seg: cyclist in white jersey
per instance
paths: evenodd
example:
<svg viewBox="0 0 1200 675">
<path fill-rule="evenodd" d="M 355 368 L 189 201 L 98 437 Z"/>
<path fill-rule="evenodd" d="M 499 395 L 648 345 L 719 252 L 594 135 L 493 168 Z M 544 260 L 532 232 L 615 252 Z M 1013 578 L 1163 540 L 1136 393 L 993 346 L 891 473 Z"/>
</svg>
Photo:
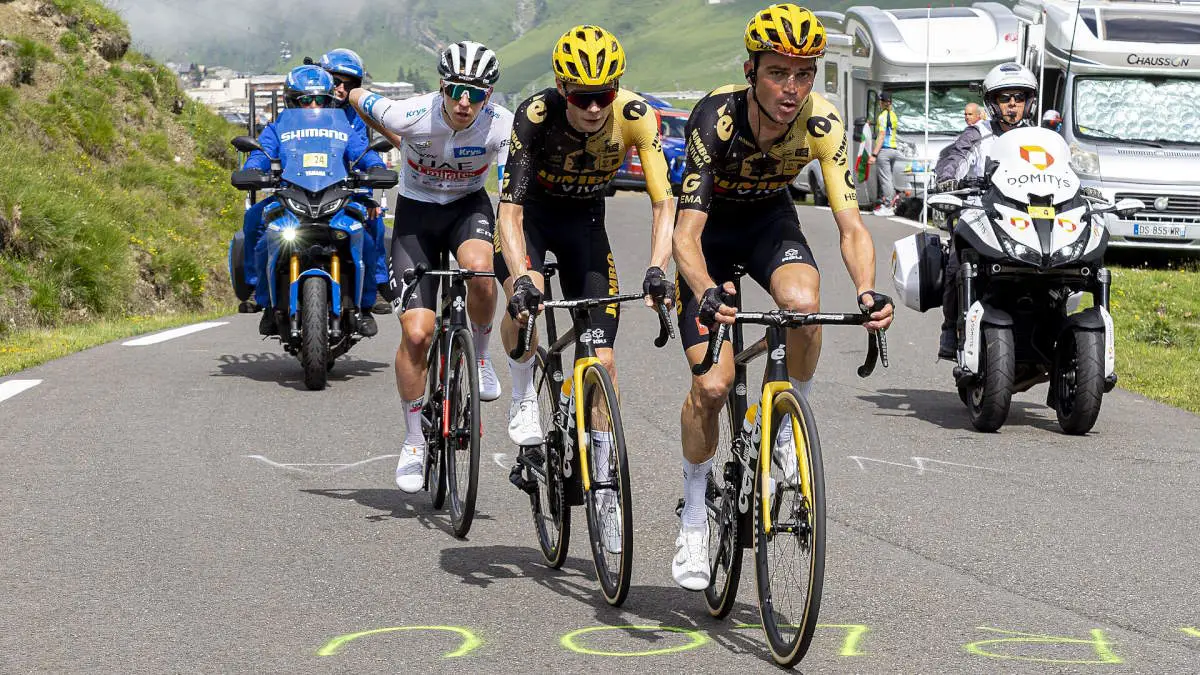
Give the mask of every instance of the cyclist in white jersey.
<svg viewBox="0 0 1200 675">
<path fill-rule="evenodd" d="M 402 153 L 401 185 L 396 207 L 391 251 L 390 282 L 397 299 L 402 293 L 398 282 L 404 271 L 422 262 L 432 267 L 443 250 L 452 252 L 460 267 L 477 271 L 493 271 L 494 208 L 484 188 L 490 163 L 495 160 L 499 179 L 506 161 L 513 116 L 507 109 L 488 101 L 499 72 L 496 54 L 477 42 L 461 42 L 448 46 L 440 55 L 438 70 L 442 79 L 440 91 L 396 102 L 362 89 L 351 91 L 350 100 L 367 124 L 391 140 Z M 404 334 L 395 359 L 397 386 L 404 408 L 407 432 L 396 471 L 396 485 L 407 493 L 421 490 L 425 445 L 420 419 L 426 375 L 426 358 L 435 326 L 436 277 L 424 277 L 400 318 Z M 489 277 L 468 280 L 468 313 L 480 362 L 480 398 L 488 402 L 499 397 L 500 387 L 488 350 L 496 299 L 495 281 Z"/>
</svg>

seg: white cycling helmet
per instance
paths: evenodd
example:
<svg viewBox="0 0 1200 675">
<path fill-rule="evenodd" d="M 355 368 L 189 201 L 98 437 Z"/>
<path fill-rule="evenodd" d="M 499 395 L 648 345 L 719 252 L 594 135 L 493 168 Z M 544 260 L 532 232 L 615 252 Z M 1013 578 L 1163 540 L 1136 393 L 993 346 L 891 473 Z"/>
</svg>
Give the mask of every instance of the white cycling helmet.
<svg viewBox="0 0 1200 675">
<path fill-rule="evenodd" d="M 1027 122 L 1036 116 L 1037 99 L 1037 80 L 1033 73 L 1023 65 L 1014 62 L 1001 64 L 995 67 L 988 73 L 983 82 L 984 100 L 991 118 L 995 120 L 1001 120 L 1002 116 L 998 105 L 994 99 L 993 94 L 1000 91 L 1016 89 L 1025 90 L 1027 95 L 1024 111 L 1021 122 Z"/>
<path fill-rule="evenodd" d="M 498 60 L 494 51 L 477 42 L 463 41 L 448 46 L 441 52 L 437 68 L 440 76 L 444 81 L 468 84 L 484 87 L 490 87 L 496 82 L 499 76 Z"/>
</svg>

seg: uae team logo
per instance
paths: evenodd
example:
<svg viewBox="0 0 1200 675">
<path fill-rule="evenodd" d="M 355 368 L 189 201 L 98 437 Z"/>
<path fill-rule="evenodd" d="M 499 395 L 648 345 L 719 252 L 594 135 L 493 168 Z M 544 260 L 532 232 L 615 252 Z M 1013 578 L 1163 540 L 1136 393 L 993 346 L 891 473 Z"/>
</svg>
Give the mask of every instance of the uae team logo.
<svg viewBox="0 0 1200 675">
<path fill-rule="evenodd" d="M 1020 146 L 1020 152 L 1021 158 L 1040 170 L 1044 170 L 1054 163 L 1054 158 L 1043 148 L 1039 146 Z"/>
</svg>

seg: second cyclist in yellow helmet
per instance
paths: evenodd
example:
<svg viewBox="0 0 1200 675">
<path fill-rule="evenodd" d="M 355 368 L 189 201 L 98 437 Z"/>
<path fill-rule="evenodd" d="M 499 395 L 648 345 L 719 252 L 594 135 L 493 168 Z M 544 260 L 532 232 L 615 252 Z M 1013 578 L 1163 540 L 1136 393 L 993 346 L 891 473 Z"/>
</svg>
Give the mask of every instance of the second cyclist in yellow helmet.
<svg viewBox="0 0 1200 675">
<path fill-rule="evenodd" d="M 680 333 L 690 365 L 702 361 L 711 329 L 718 323 L 732 323 L 734 301 L 720 291 L 730 292 L 735 268 L 741 268 L 765 290 L 782 310 L 819 312 L 820 276 L 787 187 L 810 161 L 818 159 L 840 237 L 842 256 L 862 304 L 875 310 L 869 329 L 890 325 L 892 309 L 873 291 L 875 268 L 873 243 L 859 213 L 853 174 L 850 169 L 844 120 L 826 99 L 812 90 L 826 43 L 825 28 L 811 11 L 790 3 L 772 5 L 753 14 L 746 27 L 744 42 L 749 55 L 742 68 L 748 84 L 729 85 L 711 92 L 694 107 L 687 126 L 686 161 L 673 240 L 678 272 Z M 677 584 L 693 591 L 709 586 L 708 523 L 705 498 L 710 471 L 719 485 L 723 468 L 712 464 L 719 428 L 719 414 L 735 378 L 731 350 L 726 344 L 718 365 L 702 377 L 695 377 L 681 412 L 685 502 L 671 571 Z M 786 362 L 795 390 L 806 397 L 821 351 L 819 327 L 789 330 Z M 795 461 L 794 440 L 781 432 L 775 447 L 780 462 Z"/>
<path fill-rule="evenodd" d="M 501 189 L 497 234 L 495 268 L 507 294 L 509 315 L 502 332 L 506 350 L 513 349 L 516 332 L 511 318 L 523 317 L 538 307 L 545 285 L 541 274 L 547 251 L 555 252 L 564 296 L 568 299 L 618 294 L 617 274 L 605 225 L 605 193 L 631 147 L 639 154 L 652 207 L 652 244 L 643 288 L 648 296 L 673 300 L 674 289 L 665 273 L 670 261 L 670 234 L 675 212 L 656 114 L 643 98 L 619 86 L 626 69 L 626 57 L 617 36 L 596 25 L 579 25 L 563 33 L 550 54 L 556 85 L 534 94 L 516 109 L 509 157 Z M 543 432 L 533 382 L 533 349 L 518 361 L 510 361 L 514 398 L 510 412 L 509 436 L 518 445 L 540 444 Z M 615 371 L 612 348 L 618 325 L 618 308 L 614 305 L 594 310 L 591 341 L 615 382 Z M 602 435 L 592 440 L 600 466 L 605 464 L 609 441 Z"/>
</svg>

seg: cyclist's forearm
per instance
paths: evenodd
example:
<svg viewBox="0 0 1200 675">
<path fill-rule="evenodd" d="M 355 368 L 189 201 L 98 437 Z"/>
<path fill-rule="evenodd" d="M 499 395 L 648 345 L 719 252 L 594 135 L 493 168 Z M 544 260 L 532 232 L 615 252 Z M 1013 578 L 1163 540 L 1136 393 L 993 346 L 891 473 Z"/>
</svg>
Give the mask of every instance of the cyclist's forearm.
<svg viewBox="0 0 1200 675">
<path fill-rule="evenodd" d="M 675 217 L 675 204 L 673 199 L 666 199 L 652 204 L 652 232 L 650 266 L 658 267 L 665 271 L 670 263 L 672 252 L 672 234 Z"/>
<path fill-rule="evenodd" d="M 691 288 L 694 294 L 701 294 L 707 289 L 716 285 L 708 273 L 701 246 L 701 235 L 708 215 L 704 212 L 688 209 L 679 213 L 672 238 L 673 248 L 673 256 L 679 273 Z"/>
<path fill-rule="evenodd" d="M 527 273 L 525 243 L 523 233 L 523 206 L 501 201 L 499 205 L 497 232 L 500 242 L 502 255 L 511 276 L 514 280 Z"/>
<path fill-rule="evenodd" d="M 873 289 L 875 282 L 875 253 L 872 239 L 856 209 L 847 209 L 833 214 L 840 228 L 840 248 L 844 262 L 858 294 Z"/>
</svg>

